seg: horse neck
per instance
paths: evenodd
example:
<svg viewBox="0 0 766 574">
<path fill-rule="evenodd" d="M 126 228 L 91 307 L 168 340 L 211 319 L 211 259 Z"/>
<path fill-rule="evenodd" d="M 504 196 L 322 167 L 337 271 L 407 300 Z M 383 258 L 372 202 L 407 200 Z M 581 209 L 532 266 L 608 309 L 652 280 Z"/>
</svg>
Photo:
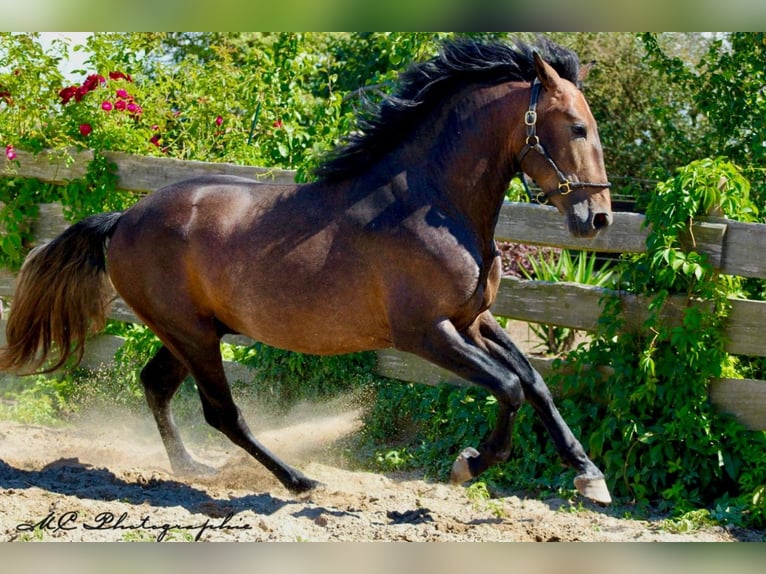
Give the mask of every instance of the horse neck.
<svg viewBox="0 0 766 574">
<path fill-rule="evenodd" d="M 494 231 L 508 185 L 517 170 L 515 163 L 515 149 L 520 146 L 524 136 L 523 116 L 526 104 L 526 91 L 518 89 L 520 84 L 503 84 L 495 87 L 473 89 L 463 96 L 458 104 L 446 116 L 439 136 L 435 140 L 429 163 L 431 176 L 438 181 L 434 188 L 440 190 L 444 201 L 468 220 L 481 239 L 486 251 L 494 252 Z"/>
</svg>

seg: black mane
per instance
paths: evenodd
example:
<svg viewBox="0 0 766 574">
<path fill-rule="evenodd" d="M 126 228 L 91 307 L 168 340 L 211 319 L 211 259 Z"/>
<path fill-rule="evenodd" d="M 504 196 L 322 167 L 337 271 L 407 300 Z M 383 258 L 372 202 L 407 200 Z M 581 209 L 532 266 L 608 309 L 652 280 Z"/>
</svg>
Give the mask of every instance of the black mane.
<svg viewBox="0 0 766 574">
<path fill-rule="evenodd" d="M 510 81 L 532 81 L 536 75 L 533 56 L 535 50 L 564 78 L 579 86 L 578 76 L 580 65 L 578 57 L 571 51 L 541 37 L 534 46 L 518 41 L 511 45 L 498 42 L 485 42 L 462 38 L 443 43 L 439 55 L 427 61 L 414 64 L 399 76 L 393 95 L 388 96 L 375 108 L 366 110 L 358 119 L 357 131 L 346 138 L 344 143 L 334 150 L 314 172 L 320 179 L 333 180 L 354 176 L 401 142 L 404 134 L 409 133 L 432 108 L 446 97 L 467 85 L 480 83 L 494 85 Z"/>
</svg>

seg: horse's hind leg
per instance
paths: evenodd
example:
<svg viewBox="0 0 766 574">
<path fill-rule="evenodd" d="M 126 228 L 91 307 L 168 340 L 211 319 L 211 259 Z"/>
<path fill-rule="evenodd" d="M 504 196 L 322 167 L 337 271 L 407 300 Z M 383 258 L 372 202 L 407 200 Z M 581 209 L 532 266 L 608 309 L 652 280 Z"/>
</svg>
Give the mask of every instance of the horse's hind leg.
<svg viewBox="0 0 766 574">
<path fill-rule="evenodd" d="M 143 385 L 147 402 L 154 417 L 169 458 L 173 472 L 180 475 L 196 475 L 210 473 L 215 469 L 194 461 L 184 446 L 173 417 L 171 407 L 171 400 L 189 371 L 164 345 L 141 371 L 141 381 Z"/>
<path fill-rule="evenodd" d="M 186 343 L 173 344 L 184 357 L 192 374 L 196 381 L 203 408 L 204 415 L 207 422 L 249 453 L 273 473 L 278 480 L 289 490 L 296 493 L 304 492 L 314 488 L 320 484 L 308 478 L 299 471 L 287 465 L 265 447 L 253 436 L 233 399 L 224 371 L 220 352 L 219 335 L 203 345 L 197 340 L 193 342 L 185 336 Z"/>
</svg>

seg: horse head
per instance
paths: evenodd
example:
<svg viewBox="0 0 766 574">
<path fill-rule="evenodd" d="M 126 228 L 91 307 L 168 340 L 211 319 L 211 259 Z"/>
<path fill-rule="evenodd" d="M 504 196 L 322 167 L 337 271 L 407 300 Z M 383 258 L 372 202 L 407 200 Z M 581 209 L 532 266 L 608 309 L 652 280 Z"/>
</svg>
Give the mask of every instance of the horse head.
<svg viewBox="0 0 766 574">
<path fill-rule="evenodd" d="M 576 85 L 560 77 L 558 73 L 535 52 L 534 56 L 537 75 L 531 86 L 530 105 L 524 117 L 526 136 L 524 144 L 517 156 L 517 165 L 541 187 L 542 191 L 538 196 L 538 202 L 552 204 L 566 217 L 569 231 L 577 237 L 592 237 L 612 222 L 611 198 L 604 165 L 602 149 L 595 120 L 582 93 Z M 589 65 L 581 67 L 579 80 L 582 80 L 590 69 Z"/>
</svg>

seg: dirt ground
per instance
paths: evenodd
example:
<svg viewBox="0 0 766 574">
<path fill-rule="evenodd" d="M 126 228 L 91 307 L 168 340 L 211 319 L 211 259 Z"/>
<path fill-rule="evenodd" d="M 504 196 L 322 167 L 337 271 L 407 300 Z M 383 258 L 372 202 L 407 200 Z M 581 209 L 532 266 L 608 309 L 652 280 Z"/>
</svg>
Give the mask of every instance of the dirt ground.
<svg viewBox="0 0 766 574">
<path fill-rule="evenodd" d="M 468 496 L 465 487 L 426 481 L 417 475 L 378 474 L 347 469 L 333 447 L 359 427 L 359 411 L 340 408 L 334 413 L 312 406 L 257 432 L 264 443 L 308 475 L 323 482 L 325 487 L 305 497 L 292 496 L 256 462 L 223 441 L 193 445 L 196 456 L 220 469 L 215 476 L 202 480 L 182 480 L 172 475 L 152 420 L 118 413 L 90 417 L 89 422 L 60 428 L 0 422 L 0 541 L 14 541 L 470 541 L 711 541 L 764 540 L 764 533 L 714 527 L 683 533 L 671 532 L 659 518 L 645 521 L 625 518 L 629 508 L 603 508 L 580 499 L 569 501 L 560 499 L 538 500 L 512 495 L 477 500 Z"/>
<path fill-rule="evenodd" d="M 711 527 L 679 533 L 659 516 L 646 520 L 630 519 L 631 507 L 602 507 L 579 498 L 538 500 L 517 494 L 494 494 L 490 499 L 471 497 L 466 487 L 423 480 L 422 474 L 379 474 L 352 469 L 339 446 L 360 427 L 360 409 L 351 402 L 342 400 L 326 405 L 303 405 L 287 416 L 276 418 L 245 404 L 242 409 L 257 436 L 267 447 L 311 477 L 322 482 L 325 486 L 302 498 L 290 494 L 264 468 L 225 439 L 209 436 L 189 446 L 198 459 L 220 470 L 206 479 L 182 479 L 173 475 L 151 415 L 134 416 L 123 411 L 87 413 L 68 426 L 50 427 L 0 421 L 0 541 L 457 541 L 480 542 L 505 541 L 766 541 L 766 532 Z M 526 352 L 532 352 L 536 340 L 526 324 L 514 323 L 508 326 L 513 337 Z"/>
</svg>

